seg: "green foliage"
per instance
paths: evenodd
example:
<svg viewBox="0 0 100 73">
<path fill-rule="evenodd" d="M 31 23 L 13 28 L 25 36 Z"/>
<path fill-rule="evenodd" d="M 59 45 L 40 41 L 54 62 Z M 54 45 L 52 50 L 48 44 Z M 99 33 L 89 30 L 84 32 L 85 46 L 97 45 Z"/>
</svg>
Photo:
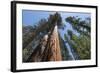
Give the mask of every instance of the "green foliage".
<svg viewBox="0 0 100 73">
<path fill-rule="evenodd" d="M 79 52 L 78 52 L 80 55 L 81 59 L 90 59 L 91 47 L 91 45 L 90 38 L 89 38 L 85 36 L 80 36 L 79 41 L 78 45 L 79 44 L 80 45 Z"/>
<path fill-rule="evenodd" d="M 29 50 L 25 48 L 25 50 L 24 48 L 22 52 L 23 56 L 23 62 L 25 62 L 27 60 L 28 56 L 27 57 L 28 51 Z"/>
<path fill-rule="evenodd" d="M 68 38 L 66 34 L 64 34 L 64 39 L 67 40 Z"/>
<path fill-rule="evenodd" d="M 79 32 L 81 34 L 83 34 L 87 36 L 90 36 L 91 29 L 90 26 L 91 23 L 90 18 L 85 18 L 87 19 L 83 20 L 80 18 L 76 17 L 72 16 L 74 17 L 70 16 L 68 17 L 64 20 L 67 20 L 65 21 L 71 24 L 75 31 L 76 29 L 78 33 Z"/>
<path fill-rule="evenodd" d="M 32 40 L 36 38 L 37 35 L 38 37 L 41 31 L 41 33 L 48 32 L 48 28 L 47 21 L 46 19 L 41 19 L 37 25 L 32 26 L 28 25 L 30 26 L 23 26 L 23 49 L 27 47 Z"/>
<path fill-rule="evenodd" d="M 80 57 L 80 59 L 90 59 L 91 57 L 90 58 L 91 52 L 91 39 L 90 35 L 91 31 L 91 26 L 90 28 L 91 24 L 91 19 L 89 18 L 84 19 L 86 20 L 82 20 L 81 18 L 69 16 L 70 17 L 68 17 L 64 20 L 67 20 L 65 21 L 71 24 L 74 30 L 76 30 L 79 34 L 80 32 L 80 36 L 77 36 L 68 30 L 67 32 L 70 37 L 71 37 L 69 41 L 68 41 L 71 45 L 73 48 L 74 49 L 75 49 Z"/>
<path fill-rule="evenodd" d="M 76 41 L 75 42 L 75 43 L 79 41 L 76 40 L 79 40 L 77 36 L 74 34 L 72 36 L 72 40 Z"/>
<path fill-rule="evenodd" d="M 58 27 L 60 27 L 64 24 L 62 24 L 62 20 L 61 16 L 57 11 L 54 15 L 50 15 L 48 19 L 48 23 L 50 28 L 55 26 L 57 23 Z"/>
<path fill-rule="evenodd" d="M 72 38 L 73 32 L 71 30 L 67 30 L 68 34 L 69 36 L 70 34 L 70 38 Z"/>
<path fill-rule="evenodd" d="M 88 37 L 84 35 L 77 36 L 74 34 L 72 34 L 72 37 L 69 41 L 67 38 L 67 42 L 71 45 L 70 46 L 74 48 L 72 49 L 75 49 L 78 54 L 80 58 L 80 59 L 84 60 L 85 59 L 90 59 L 91 57 L 90 58 L 91 52 L 91 43 L 90 39 L 91 41 L 90 37 Z M 66 35 L 65 40 L 67 37 Z M 69 32 L 69 31 L 68 30 L 68 32 Z M 70 35 L 69 34 L 69 36 L 70 36 Z"/>
</svg>

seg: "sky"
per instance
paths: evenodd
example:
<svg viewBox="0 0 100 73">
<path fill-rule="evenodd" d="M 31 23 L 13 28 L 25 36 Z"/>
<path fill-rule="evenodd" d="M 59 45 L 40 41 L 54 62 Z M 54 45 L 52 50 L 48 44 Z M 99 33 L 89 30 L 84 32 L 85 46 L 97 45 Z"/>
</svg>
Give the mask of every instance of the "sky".
<svg viewBox="0 0 100 73">
<path fill-rule="evenodd" d="M 45 18 L 46 20 L 48 18 L 50 14 L 54 14 L 56 12 L 50 11 L 52 12 L 48 11 L 50 12 L 46 11 L 42 11 L 30 10 L 23 10 L 22 13 L 22 23 L 24 26 L 31 25 L 32 25 L 32 26 L 37 24 L 40 20 Z M 62 29 L 60 30 L 59 31 L 61 35 L 61 37 L 63 37 L 65 33 L 66 33 L 68 29 L 72 30 L 77 36 L 79 34 L 75 31 L 73 29 L 71 25 L 65 21 L 65 17 L 66 18 L 69 16 L 77 16 L 83 20 L 88 17 L 91 17 L 91 14 L 89 13 L 84 13 L 80 12 L 82 13 L 70 12 L 59 12 L 62 18 L 63 23 L 67 26 L 65 28 L 63 31 Z"/>
<path fill-rule="evenodd" d="M 28 25 L 34 25 L 39 22 L 39 20 L 44 18 L 47 19 L 48 18 L 50 14 L 54 14 L 56 12 L 52 12 L 48 11 L 50 12 L 46 11 L 42 11 L 30 10 L 23 10 L 22 13 L 22 24 L 27 26 Z M 78 13 L 64 12 L 59 12 L 61 15 L 63 22 L 66 23 L 65 20 L 66 17 L 71 16 L 77 16 L 83 19 L 87 17 L 90 17 L 90 14 L 88 13 Z"/>
</svg>

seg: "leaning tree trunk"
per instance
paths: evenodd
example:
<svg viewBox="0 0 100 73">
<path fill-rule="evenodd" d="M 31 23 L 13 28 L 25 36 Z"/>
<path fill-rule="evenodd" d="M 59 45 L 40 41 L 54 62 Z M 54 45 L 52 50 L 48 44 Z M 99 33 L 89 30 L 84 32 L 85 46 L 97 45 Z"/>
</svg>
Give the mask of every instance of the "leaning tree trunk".
<svg viewBox="0 0 100 73">
<path fill-rule="evenodd" d="M 58 30 L 57 26 L 56 24 L 50 32 L 49 37 L 48 35 L 48 40 L 47 41 L 49 42 L 46 42 L 47 44 L 44 50 L 43 51 L 40 45 L 38 45 L 38 46 L 34 51 L 28 60 L 30 62 L 38 62 L 45 61 L 43 62 L 48 61 L 61 61 L 62 60 L 60 47 L 59 40 L 58 32 L 57 28 Z M 41 55 L 42 50 L 43 52 Z M 42 43 L 43 43 L 43 42 L 42 41 Z"/>
</svg>

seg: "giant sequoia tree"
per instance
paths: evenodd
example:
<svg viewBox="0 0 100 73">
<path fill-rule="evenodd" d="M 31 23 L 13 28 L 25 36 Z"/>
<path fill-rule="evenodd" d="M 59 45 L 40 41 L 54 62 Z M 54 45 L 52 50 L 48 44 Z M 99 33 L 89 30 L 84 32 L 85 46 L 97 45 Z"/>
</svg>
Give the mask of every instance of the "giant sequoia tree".
<svg viewBox="0 0 100 73">
<path fill-rule="evenodd" d="M 27 58 L 31 53 L 34 48 L 33 49 L 34 45 L 32 44 L 36 44 L 34 43 L 36 42 L 41 39 L 42 39 L 42 38 L 46 33 L 47 35 L 49 31 L 50 33 L 53 27 L 54 28 L 56 24 L 59 28 L 60 27 L 62 26 L 62 20 L 61 16 L 57 11 L 55 14 L 49 15 L 48 19 L 43 19 L 45 18 L 41 19 L 40 20 L 36 25 L 32 26 L 31 25 L 29 29 L 30 30 L 32 30 L 27 32 L 29 33 L 26 34 L 26 28 L 28 28 L 29 26 L 23 26 L 23 56 L 24 54 L 23 60 L 25 61 Z M 40 43 L 35 43 L 37 44 L 35 45 L 39 44 Z M 38 37 L 41 36 L 42 33 L 42 37 Z M 47 54 L 46 51 L 45 54 Z"/>
</svg>

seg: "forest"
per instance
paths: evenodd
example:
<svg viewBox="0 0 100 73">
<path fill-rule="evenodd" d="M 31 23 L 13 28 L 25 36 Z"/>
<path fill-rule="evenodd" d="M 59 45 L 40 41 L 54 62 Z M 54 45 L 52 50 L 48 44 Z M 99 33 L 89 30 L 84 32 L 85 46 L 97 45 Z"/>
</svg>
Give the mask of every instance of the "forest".
<svg viewBox="0 0 100 73">
<path fill-rule="evenodd" d="M 22 50 L 23 62 L 38 62 L 55 61 L 62 61 L 79 60 L 84 60 L 91 59 L 91 18 L 89 17 L 87 17 L 83 19 L 80 17 L 76 15 L 77 16 L 70 15 L 63 19 L 63 18 L 60 13 L 61 12 L 56 12 L 53 14 L 49 14 L 49 17 L 47 19 L 45 18 L 40 19 L 39 22 L 33 25 L 28 25 L 26 27 L 23 23 L 22 30 L 22 34 L 23 32 L 22 39 L 23 43 L 22 44 Z M 67 25 L 71 27 L 73 29 L 68 29 Z"/>
</svg>

